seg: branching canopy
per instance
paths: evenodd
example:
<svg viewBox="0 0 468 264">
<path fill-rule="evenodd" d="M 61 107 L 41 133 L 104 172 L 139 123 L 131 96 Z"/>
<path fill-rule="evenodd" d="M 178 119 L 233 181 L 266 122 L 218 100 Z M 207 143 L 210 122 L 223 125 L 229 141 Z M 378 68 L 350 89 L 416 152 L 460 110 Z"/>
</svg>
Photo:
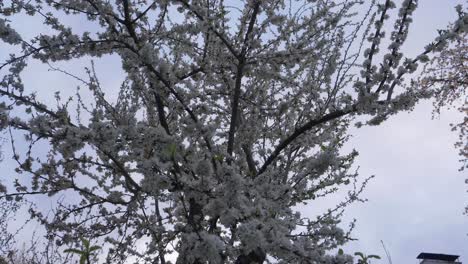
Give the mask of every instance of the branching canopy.
<svg viewBox="0 0 468 264">
<path fill-rule="evenodd" d="M 443 51 L 449 42 L 467 29 L 468 18 L 460 7 L 458 21 L 413 58 L 406 57 L 400 50 L 408 35 L 418 0 L 403 0 L 395 18 L 390 18 L 390 10 L 397 7 L 393 1 L 263 0 L 230 1 L 218 0 L 63 0 L 8 0 L 0 2 L 0 39 L 17 50 L 0 68 L 0 129 L 11 132 L 14 147 L 16 135 L 23 133 L 30 146 L 26 152 L 13 148 L 19 171 L 29 180 L 16 181 L 16 190 L 0 195 L 3 199 L 29 195 L 49 195 L 56 205 L 51 215 L 38 208 L 29 211 L 46 229 L 48 238 L 67 249 L 82 238 L 102 245 L 107 263 L 169 263 L 173 258 L 178 263 L 261 263 L 267 260 L 282 263 L 350 263 L 350 257 L 345 255 L 332 256 L 330 252 L 350 239 L 349 232 L 338 227 L 343 207 L 358 199 L 366 180 L 359 181 L 352 165 L 357 152 L 343 154 L 340 149 L 348 138 L 348 128 L 357 117 L 366 124 L 377 125 L 393 114 L 410 109 L 421 99 L 433 96 L 432 90 L 403 85 L 404 79 L 413 75 L 420 63 L 426 62 L 431 54 Z M 41 93 L 55 93 L 53 80 L 36 94 L 23 84 L 21 74 L 30 61 L 39 61 L 81 83 L 77 95 L 69 99 L 56 94 L 57 104 L 39 100 Z M 85 70 L 86 78 L 55 66 L 58 62 L 73 62 L 81 58 L 97 61 L 111 56 L 119 57 L 125 77 L 120 87 L 112 87 L 113 95 L 105 94 L 93 62 Z M 305 203 L 311 205 L 341 188 L 349 188 L 349 193 L 337 206 L 313 219 L 303 217 L 297 206 Z M 41 18 L 49 29 L 27 39 L 16 30 L 22 15 Z M 68 15 L 88 20 L 84 34 L 83 28 L 66 26 Z M 34 153 L 37 145 L 47 150 L 47 155 Z M 387 35 L 383 32 L 393 23 Z"/>
</svg>

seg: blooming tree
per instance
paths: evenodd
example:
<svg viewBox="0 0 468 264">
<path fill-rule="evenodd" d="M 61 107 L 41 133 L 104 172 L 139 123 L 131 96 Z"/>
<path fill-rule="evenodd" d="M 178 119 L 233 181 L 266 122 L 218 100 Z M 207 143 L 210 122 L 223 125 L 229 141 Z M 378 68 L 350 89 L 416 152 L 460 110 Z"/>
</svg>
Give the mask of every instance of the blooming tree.
<svg viewBox="0 0 468 264">
<path fill-rule="evenodd" d="M 29 179 L 15 181 L 15 189 L 0 197 L 5 198 L 45 195 L 55 202 L 53 213 L 46 213 L 39 206 L 28 211 L 44 226 L 49 239 L 66 248 L 82 239 L 102 244 L 105 255 L 102 259 L 110 263 L 169 263 L 174 259 L 178 263 L 262 263 L 266 261 L 282 263 L 351 263 L 350 257 L 343 254 L 332 255 L 331 251 L 350 239 L 349 232 L 339 227 L 343 207 L 357 200 L 367 180 L 359 180 L 352 166 L 356 151 L 344 154 L 339 150 L 347 140 L 349 127 L 358 116 L 361 125 L 378 125 L 391 115 L 410 109 L 421 99 L 434 95 L 431 89 L 420 89 L 404 85 L 404 78 L 413 75 L 419 63 L 427 62 L 431 54 L 443 51 L 449 42 L 467 29 L 468 19 L 460 7 L 455 24 L 431 43 L 415 58 L 408 58 L 400 50 L 407 37 L 418 0 L 402 0 L 395 18 L 390 20 L 391 9 L 398 8 L 394 1 L 261 0 L 232 1 L 214 0 L 118 0 L 114 1 L 92 0 L 9 0 L 0 2 L 0 38 L 16 50 L 2 66 L 0 117 L 0 129 L 10 131 L 17 171 Z M 56 92 L 56 106 L 40 100 L 41 93 L 30 91 L 20 78 L 29 61 L 39 61 L 81 83 L 79 92 L 72 98 L 64 99 Z M 72 61 L 82 58 L 100 60 L 104 55 L 120 58 L 125 78 L 112 97 L 104 93 L 93 63 L 85 70 L 86 78 L 53 66 L 55 62 Z M 313 204 L 342 188 L 349 190 L 343 201 L 313 219 L 302 216 L 298 205 Z M 27 39 L 17 29 L 20 18 L 25 16 L 40 17 L 49 29 Z M 89 21 L 89 32 L 65 23 L 67 16 L 81 16 Z M 15 135 L 23 133 L 29 146 L 24 153 L 15 148 Z M 45 155 L 35 154 L 37 144 L 49 152 Z M 394 24 L 386 38 L 384 30 L 389 23 Z"/>
<path fill-rule="evenodd" d="M 452 125 L 452 130 L 459 132 L 459 138 L 455 145 L 459 150 L 462 164 L 460 171 L 464 170 L 468 168 L 468 100 L 467 96 L 468 78 L 468 55 L 467 32 L 457 35 L 448 48 L 437 54 L 424 68 L 423 72 L 416 81 L 416 84 L 423 89 L 432 90 L 435 96 L 435 114 L 439 114 L 442 108 L 451 107 L 458 104 L 457 110 L 463 115 L 463 119 L 458 123 Z M 466 207 L 466 213 L 468 213 L 468 207 Z M 465 182 L 468 183 L 468 178 Z"/>
<path fill-rule="evenodd" d="M 455 144 L 460 150 L 461 161 L 463 164 L 460 170 L 468 169 L 468 100 L 466 96 L 468 84 L 468 53 L 467 34 L 465 33 L 455 37 L 454 41 L 444 50 L 431 59 L 430 63 L 425 66 L 423 72 L 415 82 L 423 89 L 434 91 L 435 99 L 435 114 L 440 113 L 441 109 L 445 107 L 451 107 L 458 104 L 458 110 L 465 115 L 463 119 L 460 123 L 453 125 L 452 129 L 459 132 L 459 141 Z"/>
</svg>

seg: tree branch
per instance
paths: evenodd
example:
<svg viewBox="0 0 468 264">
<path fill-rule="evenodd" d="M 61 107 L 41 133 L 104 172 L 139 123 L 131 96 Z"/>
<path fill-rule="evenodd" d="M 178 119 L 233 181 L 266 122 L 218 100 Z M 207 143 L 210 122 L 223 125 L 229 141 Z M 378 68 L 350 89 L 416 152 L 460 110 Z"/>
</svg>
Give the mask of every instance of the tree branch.
<svg viewBox="0 0 468 264">
<path fill-rule="evenodd" d="M 349 109 L 339 110 L 333 112 L 325 115 L 318 119 L 311 120 L 305 124 L 301 127 L 297 129 L 290 135 L 282 141 L 281 141 L 270 155 L 262 166 L 258 171 L 257 176 L 265 172 L 267 168 L 280 154 L 284 149 L 294 142 L 294 140 L 314 127 L 344 116 L 351 113 L 355 112 L 358 107 L 354 106 Z"/>
<path fill-rule="evenodd" d="M 240 56 L 239 54 L 231 44 L 229 41 L 227 41 L 226 37 L 215 29 L 211 24 L 208 24 L 209 29 L 218 37 L 232 54 L 233 55 L 237 58 L 241 57 Z M 194 13 L 196 17 L 200 20 L 204 22 L 207 22 L 205 18 L 190 5 L 187 1 L 183 0 L 179 0 L 183 5 L 193 13 Z"/>
<path fill-rule="evenodd" d="M 243 73 L 244 68 L 246 60 L 246 56 L 248 48 L 248 43 L 253 30 L 257 15 L 259 13 L 260 1 L 259 1 L 254 4 L 251 18 L 248 27 L 248 29 L 244 38 L 242 50 L 240 55 L 238 59 L 239 61 L 237 69 L 235 84 L 233 97 L 231 105 L 231 112 L 229 132 L 228 135 L 227 152 L 229 156 L 232 156 L 234 146 L 236 126 L 237 126 L 239 111 L 239 102 L 242 83 Z"/>
</svg>

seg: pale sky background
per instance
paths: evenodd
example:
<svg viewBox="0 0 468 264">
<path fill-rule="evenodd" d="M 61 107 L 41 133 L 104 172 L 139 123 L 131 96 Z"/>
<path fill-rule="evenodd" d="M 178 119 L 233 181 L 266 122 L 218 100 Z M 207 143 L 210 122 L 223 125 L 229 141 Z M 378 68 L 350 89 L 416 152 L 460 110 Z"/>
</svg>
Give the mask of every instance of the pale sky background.
<svg viewBox="0 0 468 264">
<path fill-rule="evenodd" d="M 353 137 L 347 145 L 349 149 L 356 148 L 360 154 L 356 161 L 362 176 L 376 175 L 365 191 L 364 196 L 370 200 L 366 203 L 353 205 L 345 214 L 348 219 L 357 218 L 357 225 L 354 234 L 360 241 L 350 243 L 348 248 L 351 252 L 358 251 L 386 256 L 379 240 L 383 240 L 392 258 L 394 264 L 407 263 L 418 263 L 416 256 L 421 252 L 427 252 L 460 255 L 462 263 L 468 263 L 468 216 L 463 214 L 464 208 L 468 202 L 467 186 L 464 181 L 468 176 L 467 171 L 457 171 L 462 165 L 459 161 L 458 151 L 452 146 L 459 136 L 450 130 L 449 123 L 457 123 L 462 119 L 462 115 L 456 111 L 444 111 L 433 120 L 431 114 L 432 106 L 431 102 L 425 102 L 418 105 L 412 113 L 400 113 L 378 127 L 366 127 L 352 131 Z M 406 52 L 415 55 L 422 50 L 425 44 L 436 36 L 435 29 L 443 27 L 455 14 L 453 7 L 458 3 L 462 4 L 468 1 L 436 0 L 419 0 L 419 6 L 414 15 L 415 22 L 411 25 L 410 36 L 405 47 Z M 387 263 L 387 261 L 380 261 L 376 263 Z"/>
<path fill-rule="evenodd" d="M 467 186 L 464 182 L 468 176 L 468 172 L 459 172 L 460 164 L 457 150 L 453 147 L 458 135 L 450 130 L 449 123 L 457 123 L 463 117 L 456 111 L 443 111 L 439 117 L 432 119 L 431 112 L 433 108 L 430 102 L 423 102 L 412 113 L 400 113 L 377 127 L 366 127 L 359 129 L 352 129 L 353 138 L 346 144 L 345 150 L 356 149 L 360 154 L 356 161 L 356 165 L 360 166 L 360 174 L 364 177 L 372 175 L 376 176 L 370 183 L 364 193 L 369 202 L 352 205 L 346 212 L 344 224 L 355 217 L 358 224 L 352 236 L 360 240 L 352 242 L 343 249 L 350 254 L 356 251 L 385 256 L 380 240 L 383 240 L 395 264 L 418 263 L 416 256 L 421 252 L 442 253 L 460 255 L 463 262 L 468 264 L 468 216 L 462 214 L 468 202 Z M 412 25 L 409 39 L 404 49 L 410 57 L 421 52 L 424 46 L 436 37 L 436 29 L 444 28 L 455 16 L 454 6 L 458 3 L 467 3 L 467 1 L 443 0 L 419 0 L 419 7 L 415 13 L 415 21 Z M 63 76 L 48 72 L 46 67 L 34 65 L 26 72 L 24 77 L 26 84 L 31 84 L 38 90 L 54 91 L 54 87 L 69 87 L 67 94 L 74 94 L 77 83 Z M 122 78 L 118 75 L 120 64 L 118 60 L 109 57 L 101 61 L 97 60 L 97 68 L 101 83 L 109 89 L 119 84 Z M 7 159 L 0 164 L 0 180 L 13 175 L 14 164 Z M 45 28 L 39 24 L 25 24 L 21 26 L 25 34 L 33 34 Z M 77 69 L 90 65 L 86 59 L 72 65 Z M 8 143 L 5 147 L 5 158 L 11 157 Z M 71 19 L 69 23 L 77 25 L 82 22 Z M 7 54 L 0 50 L 0 59 L 4 59 Z M 388 263 L 385 259 L 373 263 Z M 52 99 L 53 93 L 49 92 L 48 98 Z M 38 86 L 44 84 L 48 87 Z"/>
</svg>

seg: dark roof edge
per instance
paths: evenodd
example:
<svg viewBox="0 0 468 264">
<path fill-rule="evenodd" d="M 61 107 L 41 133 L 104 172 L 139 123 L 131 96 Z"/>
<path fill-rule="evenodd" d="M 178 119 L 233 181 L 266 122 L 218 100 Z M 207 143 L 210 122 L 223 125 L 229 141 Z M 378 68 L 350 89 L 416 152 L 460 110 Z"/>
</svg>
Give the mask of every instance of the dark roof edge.
<svg viewBox="0 0 468 264">
<path fill-rule="evenodd" d="M 450 261 L 454 261 L 458 259 L 460 257 L 457 255 L 439 254 L 433 253 L 423 253 L 425 252 L 421 253 L 417 256 L 417 259 L 424 259 L 437 260 Z"/>
</svg>

